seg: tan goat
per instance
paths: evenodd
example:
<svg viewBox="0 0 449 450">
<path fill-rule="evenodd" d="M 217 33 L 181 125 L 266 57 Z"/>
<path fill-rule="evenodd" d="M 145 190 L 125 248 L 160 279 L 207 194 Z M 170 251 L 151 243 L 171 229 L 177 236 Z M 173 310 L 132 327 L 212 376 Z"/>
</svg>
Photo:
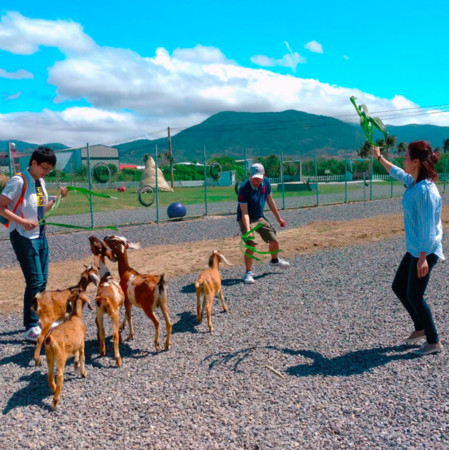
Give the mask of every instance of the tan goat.
<svg viewBox="0 0 449 450">
<path fill-rule="evenodd" d="M 104 242 L 94 236 L 89 237 L 91 250 L 94 255 L 94 260 L 99 270 L 100 283 L 98 287 L 95 302 L 97 306 L 96 313 L 96 322 L 100 347 L 99 352 L 101 357 L 106 355 L 105 332 L 103 320 L 105 313 L 109 315 L 113 323 L 113 336 L 115 360 L 117 366 L 121 366 L 122 362 L 119 350 L 120 332 L 119 333 L 120 308 L 123 306 L 125 298 L 123 291 L 118 282 L 113 278 L 106 265 L 105 259 L 106 257 L 113 262 L 116 262 L 116 258 L 108 248 Z"/>
<path fill-rule="evenodd" d="M 80 369 L 80 373 L 83 378 L 87 376 L 87 372 L 85 368 L 85 354 L 84 352 L 86 328 L 82 319 L 82 309 L 85 303 L 91 310 L 92 308 L 85 292 L 75 291 L 70 296 L 69 301 L 72 307 L 69 317 L 60 325 L 50 331 L 45 340 L 45 350 L 47 359 L 48 371 L 48 381 L 54 396 L 51 408 L 55 409 L 59 406 L 61 388 L 63 383 L 65 366 L 68 358 L 75 357 L 74 367 Z M 55 360 L 57 365 L 57 381 L 55 384 L 54 375 L 54 366 Z"/>
<path fill-rule="evenodd" d="M 223 309 L 226 312 L 228 308 L 224 300 L 222 289 L 222 279 L 219 270 L 219 264 L 221 260 L 228 265 L 231 266 L 222 253 L 218 250 L 214 250 L 210 256 L 208 264 L 209 268 L 202 272 L 195 283 L 197 302 L 197 320 L 201 324 L 205 308 L 207 313 L 207 320 L 210 333 L 213 331 L 213 327 L 211 317 L 212 304 L 216 295 L 219 295 Z M 203 302 L 202 307 L 200 299 L 202 293 L 203 297 Z"/>
<path fill-rule="evenodd" d="M 141 274 L 129 266 L 127 252 L 127 248 L 140 248 L 138 244 L 133 244 L 124 237 L 114 236 L 107 236 L 103 239 L 118 259 L 118 268 L 120 276 L 120 284 L 125 295 L 125 317 L 120 327 L 122 331 L 128 321 L 130 330 L 128 339 L 132 340 L 134 336 L 134 332 L 132 324 L 131 311 L 133 305 L 143 309 L 148 318 L 152 321 L 155 327 L 155 347 L 157 352 L 160 348 L 159 339 L 159 330 L 160 322 L 154 313 L 155 308 L 160 307 L 166 324 L 167 335 L 164 349 L 169 350 L 172 327 L 169 315 L 169 310 L 167 301 L 166 282 L 163 275 L 159 275 Z"/>
<path fill-rule="evenodd" d="M 41 365 L 40 354 L 43 341 L 54 322 L 64 319 L 66 315 L 66 308 L 67 302 L 72 292 L 77 291 L 86 291 L 87 287 L 92 281 L 97 287 L 99 283 L 98 270 L 95 266 L 85 266 L 85 270 L 81 274 L 79 282 L 73 286 L 63 290 L 50 290 L 44 291 L 36 295 L 33 300 L 32 308 L 38 316 L 41 324 L 41 333 L 38 337 L 34 354 L 34 359 L 36 366 Z"/>
</svg>

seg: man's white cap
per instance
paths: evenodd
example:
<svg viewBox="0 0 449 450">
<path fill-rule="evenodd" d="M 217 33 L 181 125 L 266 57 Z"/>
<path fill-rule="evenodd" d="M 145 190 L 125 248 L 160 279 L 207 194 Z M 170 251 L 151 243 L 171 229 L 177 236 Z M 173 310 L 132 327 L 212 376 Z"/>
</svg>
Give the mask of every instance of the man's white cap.
<svg viewBox="0 0 449 450">
<path fill-rule="evenodd" d="M 258 178 L 263 179 L 264 177 L 264 169 L 263 165 L 259 163 L 254 163 L 256 164 L 251 165 L 250 170 L 250 178 Z"/>
</svg>

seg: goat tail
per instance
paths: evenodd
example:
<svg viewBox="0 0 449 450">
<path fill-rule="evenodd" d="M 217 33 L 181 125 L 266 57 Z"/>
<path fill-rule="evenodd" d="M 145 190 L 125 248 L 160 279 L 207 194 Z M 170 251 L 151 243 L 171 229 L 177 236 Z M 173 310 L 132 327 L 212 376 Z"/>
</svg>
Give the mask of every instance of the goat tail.
<svg viewBox="0 0 449 450">
<path fill-rule="evenodd" d="M 167 282 L 165 279 L 165 275 L 163 274 L 162 274 L 158 283 L 157 286 L 159 294 L 162 295 L 164 294 L 166 290 Z"/>
<path fill-rule="evenodd" d="M 50 347 L 54 348 L 55 342 L 53 337 L 50 332 L 45 339 L 45 345 Z"/>
</svg>

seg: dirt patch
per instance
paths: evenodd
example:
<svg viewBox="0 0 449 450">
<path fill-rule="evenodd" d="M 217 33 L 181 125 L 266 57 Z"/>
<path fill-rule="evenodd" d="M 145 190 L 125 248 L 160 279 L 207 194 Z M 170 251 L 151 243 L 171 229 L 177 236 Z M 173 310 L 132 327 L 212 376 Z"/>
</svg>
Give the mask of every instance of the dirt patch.
<svg viewBox="0 0 449 450">
<path fill-rule="evenodd" d="M 286 229 L 279 232 L 279 239 L 282 250 L 282 257 L 289 258 L 327 248 L 338 248 L 381 240 L 404 233 L 403 215 L 389 215 L 349 221 L 317 221 L 295 229 Z M 243 259 L 240 244 L 240 235 L 229 238 L 172 245 L 154 246 L 135 251 L 129 251 L 129 261 L 131 266 L 144 273 L 167 274 L 168 278 L 193 273 L 198 273 L 206 267 L 210 251 L 219 248 L 233 265 L 243 266 Z M 24 287 L 24 280 L 21 270 L 17 268 L 0 269 L 0 279 L 5 281 L 0 285 L 0 313 L 21 312 Z M 89 257 L 83 260 L 70 260 L 50 264 L 48 289 L 65 288 L 76 283 L 80 274 L 83 270 L 83 264 L 91 264 L 93 258 Z M 449 226 L 449 207 L 445 207 L 442 214 L 443 225 L 446 230 Z M 117 276 L 116 264 L 109 263 L 109 267 L 112 273 Z M 259 240 L 261 249 L 266 250 L 266 246 Z M 94 290 L 93 286 L 88 292 L 93 294 Z"/>
</svg>

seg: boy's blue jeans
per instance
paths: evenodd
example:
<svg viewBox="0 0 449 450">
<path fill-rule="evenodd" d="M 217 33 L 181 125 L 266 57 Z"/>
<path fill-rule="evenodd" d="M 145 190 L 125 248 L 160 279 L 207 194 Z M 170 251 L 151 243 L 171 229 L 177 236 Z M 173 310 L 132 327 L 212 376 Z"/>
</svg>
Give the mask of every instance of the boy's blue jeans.
<svg viewBox="0 0 449 450">
<path fill-rule="evenodd" d="M 26 330 L 38 324 L 39 319 L 35 312 L 31 310 L 33 299 L 36 294 L 45 290 L 47 285 L 49 256 L 47 240 L 46 237 L 34 239 L 29 239 L 22 236 L 15 230 L 10 233 L 10 240 L 22 270 L 26 284 L 23 307 L 23 323 Z"/>
<path fill-rule="evenodd" d="M 439 342 L 438 334 L 433 320 L 432 313 L 424 297 L 425 292 L 430 276 L 432 270 L 438 260 L 438 256 L 431 254 L 427 256 L 428 272 L 425 277 L 418 278 L 417 269 L 418 258 L 414 257 L 408 251 L 403 258 L 398 268 L 392 287 L 394 292 L 400 300 L 414 322 L 415 331 L 424 330 L 428 343 L 433 344 Z"/>
</svg>

